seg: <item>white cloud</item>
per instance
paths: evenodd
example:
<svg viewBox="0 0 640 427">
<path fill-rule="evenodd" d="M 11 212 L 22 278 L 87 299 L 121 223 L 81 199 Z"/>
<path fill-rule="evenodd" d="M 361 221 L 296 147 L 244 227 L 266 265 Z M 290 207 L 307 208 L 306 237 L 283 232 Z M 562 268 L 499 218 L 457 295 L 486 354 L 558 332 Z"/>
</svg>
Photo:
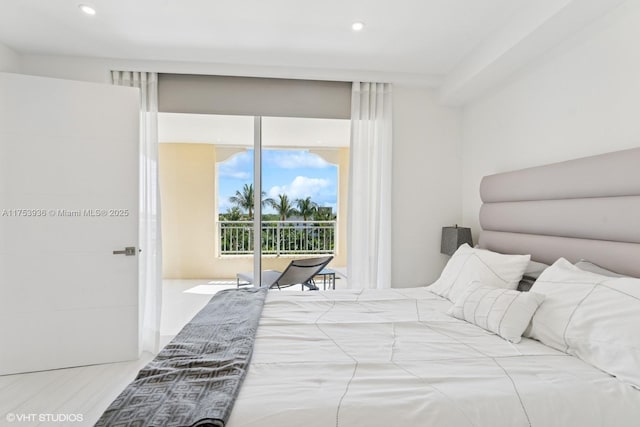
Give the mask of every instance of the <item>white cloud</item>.
<svg viewBox="0 0 640 427">
<path fill-rule="evenodd" d="M 306 168 L 319 169 L 330 167 L 331 165 L 319 156 L 307 151 L 279 151 L 272 154 L 268 159 L 272 163 L 279 168 L 286 169 Z"/>
<path fill-rule="evenodd" d="M 290 200 L 303 199 L 307 197 L 318 198 L 324 190 L 331 186 L 330 180 L 318 178 L 311 178 L 303 176 L 297 176 L 289 185 L 279 186 L 273 186 L 268 192 L 269 197 L 276 199 L 279 194 L 286 194 Z"/>
<path fill-rule="evenodd" d="M 251 174 L 247 172 L 240 171 L 224 170 L 219 170 L 219 176 L 222 177 L 226 177 L 234 179 L 243 180 L 247 180 L 251 178 Z"/>
<path fill-rule="evenodd" d="M 219 213 L 224 213 L 231 209 L 235 205 L 228 201 L 228 197 L 223 197 L 225 198 L 220 198 L 219 203 L 218 209 Z"/>
<path fill-rule="evenodd" d="M 219 177 L 224 177 L 241 180 L 246 180 L 251 178 L 252 158 L 249 152 L 243 152 L 231 157 L 218 165 L 218 173 Z"/>
</svg>

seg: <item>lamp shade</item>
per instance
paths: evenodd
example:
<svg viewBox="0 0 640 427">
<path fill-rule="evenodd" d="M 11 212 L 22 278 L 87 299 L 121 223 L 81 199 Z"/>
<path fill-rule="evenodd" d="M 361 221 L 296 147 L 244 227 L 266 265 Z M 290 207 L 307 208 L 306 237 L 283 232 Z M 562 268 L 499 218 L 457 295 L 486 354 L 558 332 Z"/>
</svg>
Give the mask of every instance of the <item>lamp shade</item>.
<svg viewBox="0 0 640 427">
<path fill-rule="evenodd" d="M 442 227 L 441 253 L 451 255 L 462 245 L 466 243 L 473 247 L 472 237 L 470 228 L 462 227 L 458 227 L 457 225 L 454 227 Z"/>
</svg>

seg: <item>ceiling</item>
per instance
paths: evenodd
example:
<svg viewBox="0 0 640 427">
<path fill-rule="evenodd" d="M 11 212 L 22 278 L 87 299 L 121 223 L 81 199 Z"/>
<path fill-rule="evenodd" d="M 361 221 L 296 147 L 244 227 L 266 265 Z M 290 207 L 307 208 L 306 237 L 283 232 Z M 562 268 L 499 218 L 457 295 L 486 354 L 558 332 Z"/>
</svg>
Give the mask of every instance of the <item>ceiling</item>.
<svg viewBox="0 0 640 427">
<path fill-rule="evenodd" d="M 443 104 L 461 105 L 473 99 L 568 40 L 576 39 L 598 20 L 622 3 L 636 0 L 249 0 L 0 0 L 0 42 L 23 56 L 48 55 L 109 59 L 109 65 L 144 71 L 313 79 L 382 81 L 438 88 Z M 96 16 L 87 16 L 77 7 L 81 2 L 95 6 Z M 350 25 L 360 20 L 366 25 L 361 32 L 353 32 Z M 51 58 L 42 56 L 47 64 Z"/>
<path fill-rule="evenodd" d="M 2 0 L 0 18 L 0 41 L 20 53 L 29 53 L 155 60 L 189 61 L 370 70 L 442 75 L 449 71 L 482 40 L 514 16 L 529 1 L 520 0 L 217 0 Z M 97 11 L 96 16 L 86 16 L 78 8 L 79 3 L 91 4 Z M 350 29 L 354 21 L 364 21 L 365 29 L 357 33 Z"/>
<path fill-rule="evenodd" d="M 198 114 L 159 113 L 158 124 L 158 135 L 160 143 L 206 143 L 249 148 L 253 146 L 253 116 L 237 116 Z M 262 117 L 262 143 L 263 147 L 280 148 L 327 148 L 348 147 L 350 139 L 350 120 L 273 117 Z"/>
</svg>

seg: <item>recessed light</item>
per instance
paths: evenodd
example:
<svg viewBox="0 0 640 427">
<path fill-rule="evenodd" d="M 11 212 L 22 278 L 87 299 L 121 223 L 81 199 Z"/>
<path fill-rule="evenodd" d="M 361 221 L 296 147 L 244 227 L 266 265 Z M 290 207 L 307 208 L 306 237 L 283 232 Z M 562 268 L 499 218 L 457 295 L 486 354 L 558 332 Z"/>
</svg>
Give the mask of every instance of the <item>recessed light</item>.
<svg viewBox="0 0 640 427">
<path fill-rule="evenodd" d="M 355 31 L 361 31 L 364 27 L 364 23 L 360 22 L 354 22 L 352 25 L 352 30 Z"/>
<path fill-rule="evenodd" d="M 85 4 L 81 4 L 77 7 L 79 7 L 81 11 L 88 15 L 92 15 L 90 16 L 96 15 L 96 9 L 91 6 Z"/>
</svg>

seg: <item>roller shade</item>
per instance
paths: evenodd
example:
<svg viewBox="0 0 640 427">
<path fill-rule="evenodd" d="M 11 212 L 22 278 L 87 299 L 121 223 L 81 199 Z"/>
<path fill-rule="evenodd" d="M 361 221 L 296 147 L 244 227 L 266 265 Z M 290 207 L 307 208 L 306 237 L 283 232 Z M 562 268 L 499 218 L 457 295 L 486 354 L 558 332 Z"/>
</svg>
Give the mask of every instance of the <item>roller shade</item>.
<svg viewBox="0 0 640 427">
<path fill-rule="evenodd" d="M 344 119 L 350 119 L 351 101 L 351 82 L 240 77 L 179 74 L 159 74 L 158 107 L 159 112 L 206 114 L 239 115 Z"/>
</svg>

